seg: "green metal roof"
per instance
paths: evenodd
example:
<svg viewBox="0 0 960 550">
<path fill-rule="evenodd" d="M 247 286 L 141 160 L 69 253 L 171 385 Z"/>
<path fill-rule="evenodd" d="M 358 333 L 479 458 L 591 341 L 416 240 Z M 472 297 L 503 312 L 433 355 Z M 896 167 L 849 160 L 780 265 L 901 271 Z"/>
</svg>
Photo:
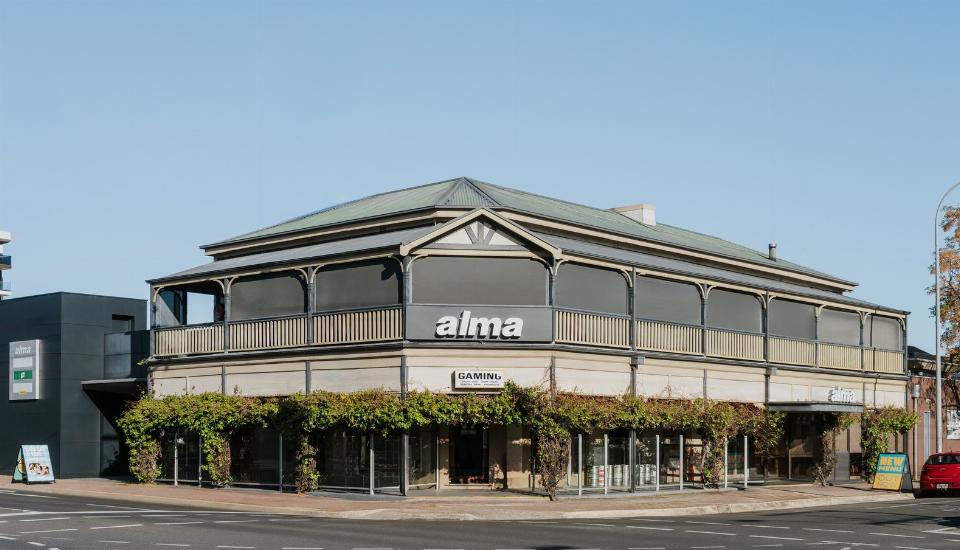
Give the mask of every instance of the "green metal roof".
<svg viewBox="0 0 960 550">
<path fill-rule="evenodd" d="M 333 225 L 361 219 L 373 218 L 423 209 L 444 207 L 505 209 L 528 213 L 577 225 L 592 227 L 624 235 L 701 251 L 759 264 L 777 267 L 851 284 L 847 281 L 782 259 L 770 260 L 766 253 L 719 238 L 661 223 L 651 226 L 633 220 L 615 211 L 578 204 L 462 177 L 454 179 L 379 194 L 340 204 L 252 232 L 237 236 L 205 247 L 224 245 L 247 240 Z"/>
</svg>

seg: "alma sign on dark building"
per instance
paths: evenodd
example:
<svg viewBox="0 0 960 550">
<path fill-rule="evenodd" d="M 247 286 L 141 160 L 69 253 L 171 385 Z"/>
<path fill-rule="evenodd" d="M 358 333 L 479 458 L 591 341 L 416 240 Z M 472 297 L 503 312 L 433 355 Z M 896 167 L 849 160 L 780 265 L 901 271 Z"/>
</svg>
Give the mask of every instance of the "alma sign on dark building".
<svg viewBox="0 0 960 550">
<path fill-rule="evenodd" d="M 26 400 L 35 400 L 39 398 L 40 340 L 33 340 L 9 342 L 9 400 L 13 401 Z"/>
</svg>

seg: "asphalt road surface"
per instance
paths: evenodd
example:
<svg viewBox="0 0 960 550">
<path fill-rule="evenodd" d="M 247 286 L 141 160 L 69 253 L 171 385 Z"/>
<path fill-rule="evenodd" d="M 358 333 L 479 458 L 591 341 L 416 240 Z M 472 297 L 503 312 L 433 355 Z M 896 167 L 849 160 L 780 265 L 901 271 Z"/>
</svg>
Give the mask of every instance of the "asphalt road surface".
<svg viewBox="0 0 960 550">
<path fill-rule="evenodd" d="M 960 548 L 960 499 L 939 498 L 771 512 L 690 517 L 613 520 L 504 521 L 383 521 L 327 519 L 263 513 L 221 511 L 164 506 L 153 508 L 134 503 L 0 490 L 0 548 L 34 550 L 118 549 L 189 550 L 225 549 L 326 550 L 440 550 L 514 550 L 525 549 L 550 550 L 596 549 L 615 550 L 728 549 L 884 549 L 907 550 Z"/>
</svg>

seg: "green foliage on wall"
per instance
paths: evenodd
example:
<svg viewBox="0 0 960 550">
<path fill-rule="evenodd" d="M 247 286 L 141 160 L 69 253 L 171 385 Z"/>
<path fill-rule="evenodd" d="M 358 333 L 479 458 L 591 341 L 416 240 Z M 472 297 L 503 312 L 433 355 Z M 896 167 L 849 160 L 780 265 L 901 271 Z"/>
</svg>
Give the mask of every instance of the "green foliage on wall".
<svg viewBox="0 0 960 550">
<path fill-rule="evenodd" d="M 866 480 L 872 483 L 879 454 L 887 451 L 889 439 L 892 435 L 906 433 L 914 427 L 918 419 L 916 414 L 902 409 L 891 407 L 884 407 L 864 412 L 861 420 L 863 473 Z"/>
<path fill-rule="evenodd" d="M 159 474 L 160 437 L 174 431 L 198 433 L 203 441 L 204 470 L 213 484 L 230 484 L 230 435 L 243 426 L 274 426 L 296 439 L 296 484 L 298 491 L 307 492 L 317 487 L 315 447 L 310 437 L 334 426 L 384 435 L 432 425 L 529 425 L 544 444 L 538 445 L 538 463 L 542 466 L 540 480 L 549 495 L 554 496 L 566 465 L 568 440 L 572 433 L 619 429 L 652 430 L 698 430 L 705 441 L 701 467 L 707 485 L 714 485 L 721 479 L 723 451 L 727 439 L 741 433 L 754 436 L 758 451 L 771 454 L 782 434 L 782 413 L 769 412 L 752 405 L 705 400 L 649 400 L 628 396 L 617 398 L 566 393 L 551 393 L 538 388 L 524 388 L 509 382 L 501 393 L 493 395 L 464 394 L 458 395 L 412 392 L 402 400 L 399 395 L 380 390 L 349 393 L 319 392 L 272 398 L 259 398 L 210 394 L 141 399 L 123 415 L 119 422 L 128 446 L 130 469 L 139 481 L 151 484 Z"/>
</svg>

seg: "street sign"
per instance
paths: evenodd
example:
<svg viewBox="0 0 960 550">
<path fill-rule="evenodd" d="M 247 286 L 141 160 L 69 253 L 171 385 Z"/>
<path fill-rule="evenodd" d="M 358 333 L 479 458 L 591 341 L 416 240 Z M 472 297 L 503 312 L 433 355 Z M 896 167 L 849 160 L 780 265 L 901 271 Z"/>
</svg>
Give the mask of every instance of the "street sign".
<svg viewBox="0 0 960 550">
<path fill-rule="evenodd" d="M 872 488 L 878 490 L 913 492 L 912 482 L 907 455 L 899 453 L 881 453 L 877 460 L 877 465 Z"/>
</svg>

